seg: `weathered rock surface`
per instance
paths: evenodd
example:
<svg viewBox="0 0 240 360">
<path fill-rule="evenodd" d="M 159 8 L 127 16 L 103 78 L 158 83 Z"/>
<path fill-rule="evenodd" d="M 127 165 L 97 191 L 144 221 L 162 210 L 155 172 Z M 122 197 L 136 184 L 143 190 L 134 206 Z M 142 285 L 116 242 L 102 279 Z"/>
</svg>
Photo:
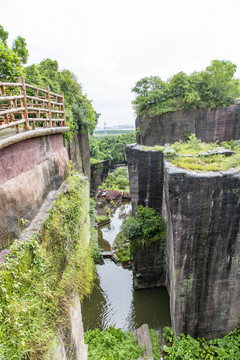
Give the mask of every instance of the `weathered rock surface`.
<svg viewBox="0 0 240 360">
<path fill-rule="evenodd" d="M 66 145 L 68 152 L 69 159 L 71 160 L 78 171 L 82 172 L 87 176 L 89 180 L 89 182 L 91 177 L 90 162 L 89 140 L 87 132 L 83 133 L 79 131 L 75 131 L 72 138 L 71 143 L 66 141 Z"/>
<path fill-rule="evenodd" d="M 240 172 L 234 171 L 215 173 L 196 173 L 173 167 L 166 163 L 165 170 L 165 182 L 167 213 L 168 241 L 168 270 L 172 324 L 176 334 L 183 332 L 188 333 L 195 337 L 220 337 L 236 327 L 240 318 L 240 260 Z"/>
<path fill-rule="evenodd" d="M 98 188 L 99 184 L 100 184 L 105 181 L 108 175 L 109 165 L 109 160 L 103 160 L 98 163 L 91 165 L 91 177 L 90 188 L 92 192 L 96 192 Z"/>
<path fill-rule="evenodd" d="M 143 146 L 127 145 L 127 153 L 129 161 L 130 189 L 134 209 L 140 204 L 154 208 L 163 214 L 167 221 L 167 241 L 163 242 L 161 250 L 156 243 L 156 248 L 144 248 L 138 252 L 133 261 L 134 271 L 139 276 L 135 278 L 135 287 L 143 287 L 160 286 L 165 284 L 169 290 L 172 325 L 177 336 L 182 332 L 188 333 L 195 337 L 203 337 L 208 338 L 221 337 L 237 326 L 240 318 L 240 207 L 240 172 L 233 170 L 225 172 L 195 172 L 177 168 L 166 162 L 163 164 L 162 153 L 151 150 L 144 150 Z M 162 168 L 160 177 L 158 171 Z"/>
<path fill-rule="evenodd" d="M 151 146 L 158 145 L 163 145 L 166 143 L 173 143 L 177 141 L 182 140 L 188 135 L 194 132 L 198 138 L 205 142 L 225 141 L 229 141 L 232 139 L 240 139 L 240 104 L 239 104 L 219 109 L 194 109 L 186 111 L 182 110 L 167 113 L 150 118 L 145 115 L 137 119 L 136 124 L 139 128 L 140 134 L 139 132 L 138 140 L 140 144 Z"/>
<path fill-rule="evenodd" d="M 130 188 L 131 197 L 132 205 L 132 213 L 135 214 L 136 212 L 136 208 L 138 205 L 142 205 L 154 208 L 159 212 L 162 213 L 163 193 L 163 156 L 162 152 L 146 149 L 148 150 L 144 150 L 144 147 L 134 144 L 130 144 L 126 146 L 126 150 L 128 161 L 128 165 Z"/>
<path fill-rule="evenodd" d="M 0 239 L 1 249 L 8 246 L 21 229 L 21 222 L 26 220 L 31 221 L 37 213 L 48 193 L 52 190 L 57 189 L 66 178 L 66 172 L 68 164 L 68 155 L 66 150 L 63 145 L 62 134 L 46 136 L 31 139 L 8 146 L 0 151 Z"/>
<path fill-rule="evenodd" d="M 165 238 L 161 240 L 153 243 L 149 246 L 145 246 L 140 250 L 139 250 L 135 256 L 132 264 L 134 276 L 134 288 L 139 289 L 143 288 L 160 287 L 166 285 L 167 262 L 166 253 L 166 240 Z"/>
</svg>

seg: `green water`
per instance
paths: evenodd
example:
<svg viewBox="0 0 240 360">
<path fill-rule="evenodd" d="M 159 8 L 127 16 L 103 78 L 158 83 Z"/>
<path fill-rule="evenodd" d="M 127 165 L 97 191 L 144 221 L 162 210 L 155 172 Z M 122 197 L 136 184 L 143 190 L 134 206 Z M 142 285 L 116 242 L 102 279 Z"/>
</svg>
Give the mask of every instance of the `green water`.
<svg viewBox="0 0 240 360">
<path fill-rule="evenodd" d="M 82 310 L 84 330 L 93 329 L 97 327 L 103 330 L 113 325 L 124 330 L 132 330 L 146 323 L 152 328 L 159 331 L 165 326 L 171 326 L 169 307 L 169 297 L 166 288 L 159 288 L 140 290 L 134 290 L 133 285 L 133 279 L 132 270 L 124 269 L 121 265 L 117 265 L 109 259 L 106 258 L 103 265 L 97 265 L 97 276 L 96 285 L 89 299 L 85 299 L 82 305 Z M 111 224 L 105 226 L 101 229 L 100 240 L 100 247 L 106 251 L 110 249 L 124 219 L 128 214 L 131 208 L 131 204 L 122 204 L 116 211 L 111 220 Z"/>
</svg>

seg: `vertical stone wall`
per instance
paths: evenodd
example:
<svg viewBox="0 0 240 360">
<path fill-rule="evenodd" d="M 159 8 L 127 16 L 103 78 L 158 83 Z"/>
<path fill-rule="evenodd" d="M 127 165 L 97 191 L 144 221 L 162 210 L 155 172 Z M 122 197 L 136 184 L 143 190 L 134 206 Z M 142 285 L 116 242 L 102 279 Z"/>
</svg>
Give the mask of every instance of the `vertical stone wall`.
<svg viewBox="0 0 240 360">
<path fill-rule="evenodd" d="M 88 132 L 83 133 L 79 131 L 75 131 L 71 140 L 71 142 L 66 142 L 66 146 L 68 151 L 69 158 L 73 163 L 77 170 L 84 173 L 88 178 L 90 182 L 91 175 L 90 164 L 90 158 L 89 143 Z"/>
<path fill-rule="evenodd" d="M 212 338 L 224 336 L 227 332 L 237 327 L 240 316 L 240 309 L 239 305 L 240 291 L 240 172 L 234 171 L 215 173 L 196 173 L 173 167 L 166 163 L 165 172 L 165 183 L 167 214 L 168 242 L 167 248 L 168 256 L 168 281 L 170 293 L 170 305 L 173 329 L 178 336 L 182 331 L 196 337 Z"/>
<path fill-rule="evenodd" d="M 194 132 L 198 138 L 205 142 L 228 141 L 232 139 L 240 139 L 240 104 L 218 109 L 194 109 L 186 111 L 182 110 L 167 113 L 150 118 L 146 115 L 139 117 L 136 122 L 136 125 L 139 129 L 138 139 L 140 144 L 150 146 L 159 145 L 163 145 L 166 143 L 173 143 L 180 140 L 184 140 L 186 136 Z"/>
<path fill-rule="evenodd" d="M 23 222 L 31 221 L 38 211 L 47 195 L 50 191 L 58 188 L 65 179 L 68 162 L 68 155 L 66 149 L 63 145 L 62 134 L 51 135 L 32 138 L 18 143 L 13 144 L 0 150 L 0 245 L 1 249 L 9 245 L 13 238 L 17 236 Z"/>
<path fill-rule="evenodd" d="M 240 318 L 240 221 L 240 173 L 236 170 L 225 172 L 217 172 L 199 173 L 178 168 L 164 161 L 162 153 L 147 148 L 143 146 L 127 145 L 127 152 L 129 165 L 130 187 L 134 214 L 138 205 L 150 206 L 162 213 L 167 222 L 167 240 L 148 248 L 144 248 L 135 255 L 133 265 L 134 273 L 139 275 L 135 278 L 135 287 L 139 288 L 166 285 L 169 291 L 172 325 L 177 336 L 182 332 L 190 334 L 195 337 L 203 337 L 208 338 L 221 337 L 237 326 Z"/>
<path fill-rule="evenodd" d="M 91 176 L 90 189 L 93 194 L 97 191 L 98 187 L 101 183 L 105 181 L 108 175 L 109 167 L 109 160 L 103 160 L 98 163 L 91 165 Z"/>
<path fill-rule="evenodd" d="M 160 241 L 154 242 L 149 246 L 145 246 L 140 250 L 137 253 L 134 257 L 133 263 L 134 283 L 134 288 L 139 289 L 144 288 L 148 288 L 166 286 L 167 260 L 166 255 L 166 240 L 165 238 Z"/>
<path fill-rule="evenodd" d="M 130 144 L 126 146 L 126 150 L 128 161 L 128 165 L 130 188 L 131 197 L 132 205 L 132 212 L 135 216 L 137 206 L 142 205 L 154 208 L 156 210 L 161 213 L 162 212 L 163 196 L 163 156 L 162 152 L 148 149 L 145 150 L 143 146 L 138 145 L 134 144 Z"/>
</svg>

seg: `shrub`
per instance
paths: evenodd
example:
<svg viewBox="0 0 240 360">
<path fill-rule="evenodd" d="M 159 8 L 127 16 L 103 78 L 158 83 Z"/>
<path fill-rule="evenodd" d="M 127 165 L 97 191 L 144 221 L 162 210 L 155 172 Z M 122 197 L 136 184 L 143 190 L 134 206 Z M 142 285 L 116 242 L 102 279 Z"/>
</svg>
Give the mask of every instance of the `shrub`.
<svg viewBox="0 0 240 360">
<path fill-rule="evenodd" d="M 88 346 L 88 359 L 91 360 L 133 360 L 138 359 L 142 355 L 144 350 L 138 345 L 137 340 L 134 335 L 129 332 L 123 332 L 121 329 L 117 329 L 113 326 L 104 331 L 101 331 L 98 329 L 86 331 L 84 336 L 85 342 Z"/>
<path fill-rule="evenodd" d="M 166 224 L 164 220 L 159 213 L 155 210 L 141 205 L 137 207 L 137 213 L 136 217 L 132 217 L 125 221 L 122 227 L 124 234 L 131 242 L 131 252 L 135 253 L 141 248 L 145 245 L 148 246 L 153 242 L 162 239 L 166 234 Z"/>
</svg>

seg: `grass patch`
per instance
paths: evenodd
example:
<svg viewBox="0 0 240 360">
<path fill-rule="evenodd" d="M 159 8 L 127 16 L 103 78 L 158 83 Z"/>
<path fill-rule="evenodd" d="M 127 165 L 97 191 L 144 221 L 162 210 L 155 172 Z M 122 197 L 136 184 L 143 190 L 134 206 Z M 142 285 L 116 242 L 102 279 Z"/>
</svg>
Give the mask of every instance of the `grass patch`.
<svg viewBox="0 0 240 360">
<path fill-rule="evenodd" d="M 173 165 L 188 170 L 192 170 L 198 172 L 202 171 L 206 172 L 211 171 L 226 171 L 233 168 L 240 170 L 240 142 L 233 140 L 229 142 L 224 142 L 219 145 L 236 153 L 230 156 L 225 156 L 220 154 L 216 154 L 207 156 L 201 155 L 209 150 L 216 150 L 220 146 L 216 143 L 211 143 L 209 144 L 203 143 L 192 134 L 189 139 L 186 143 L 178 142 L 173 144 L 170 149 L 172 149 L 179 154 L 189 154 L 194 155 L 199 154 L 199 156 L 185 156 L 183 157 L 176 154 L 170 154 L 169 159 Z"/>
<path fill-rule="evenodd" d="M 86 331 L 84 336 L 85 342 L 88 346 L 89 353 L 88 354 L 88 359 L 91 360 L 137 360 L 142 355 L 144 350 L 138 344 L 137 340 L 134 335 L 129 332 L 124 332 L 120 329 L 117 329 L 113 326 L 104 331 L 101 331 L 98 329 Z"/>
</svg>

